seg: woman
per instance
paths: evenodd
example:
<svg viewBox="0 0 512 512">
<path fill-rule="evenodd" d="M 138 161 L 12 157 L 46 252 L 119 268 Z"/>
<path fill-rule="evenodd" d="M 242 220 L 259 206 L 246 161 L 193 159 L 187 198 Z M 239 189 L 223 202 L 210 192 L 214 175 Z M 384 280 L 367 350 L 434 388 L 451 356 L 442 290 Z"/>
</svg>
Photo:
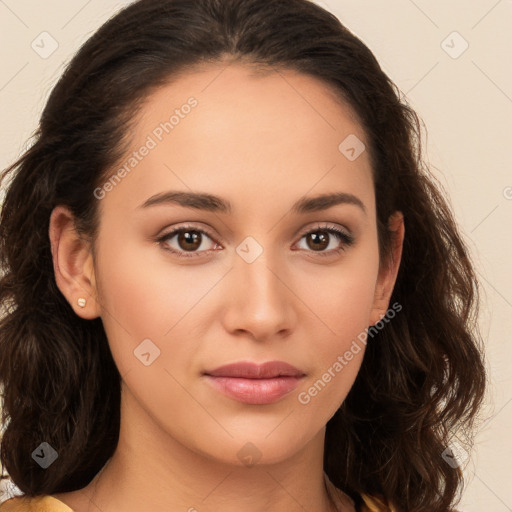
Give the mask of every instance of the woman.
<svg viewBox="0 0 512 512">
<path fill-rule="evenodd" d="M 329 13 L 307 0 L 141 0 L 127 7 L 98 30 L 78 52 L 49 96 L 34 145 L 2 175 L 14 175 L 6 193 L 1 221 L 2 276 L 0 297 L 5 313 L 0 325 L 0 379 L 4 387 L 2 465 L 25 496 L 5 501 L 0 511 L 172 510 L 205 511 L 447 511 L 454 506 L 464 476 L 451 450 L 454 435 L 464 429 L 467 444 L 484 393 L 485 373 L 475 320 L 478 288 L 471 262 L 448 205 L 421 160 L 419 121 L 364 44 Z"/>
</svg>

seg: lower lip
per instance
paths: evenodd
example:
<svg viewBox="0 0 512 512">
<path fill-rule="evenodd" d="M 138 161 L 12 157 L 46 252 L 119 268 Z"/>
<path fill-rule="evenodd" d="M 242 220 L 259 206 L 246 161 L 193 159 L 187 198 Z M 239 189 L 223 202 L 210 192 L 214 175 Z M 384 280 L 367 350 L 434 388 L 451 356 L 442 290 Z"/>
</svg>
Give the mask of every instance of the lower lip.
<svg viewBox="0 0 512 512">
<path fill-rule="evenodd" d="M 248 404 L 268 404 L 276 402 L 297 387 L 302 377 L 282 376 L 274 378 L 262 379 L 237 378 L 233 377 L 219 377 L 206 375 L 209 382 L 218 390 L 224 394 L 240 402 Z"/>
</svg>

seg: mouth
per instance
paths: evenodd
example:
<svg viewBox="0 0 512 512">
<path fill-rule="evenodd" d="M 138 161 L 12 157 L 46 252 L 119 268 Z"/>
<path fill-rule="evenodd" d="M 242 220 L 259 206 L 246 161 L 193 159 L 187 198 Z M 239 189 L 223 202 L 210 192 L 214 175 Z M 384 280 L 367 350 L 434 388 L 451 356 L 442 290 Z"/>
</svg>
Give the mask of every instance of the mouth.
<svg viewBox="0 0 512 512">
<path fill-rule="evenodd" d="M 242 403 L 259 405 L 268 404 L 276 402 L 295 389 L 306 374 L 290 364 L 280 361 L 271 361 L 261 364 L 257 364 L 249 362 L 241 362 L 225 365 L 212 370 L 205 371 L 204 375 L 209 383 L 218 391 L 231 398 Z"/>
</svg>

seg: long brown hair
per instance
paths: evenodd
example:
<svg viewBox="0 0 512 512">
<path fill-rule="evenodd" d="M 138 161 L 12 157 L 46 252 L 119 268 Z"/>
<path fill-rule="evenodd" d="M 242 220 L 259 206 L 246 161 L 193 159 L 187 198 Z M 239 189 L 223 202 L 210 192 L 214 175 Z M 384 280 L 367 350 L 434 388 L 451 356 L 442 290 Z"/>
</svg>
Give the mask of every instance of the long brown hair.
<svg viewBox="0 0 512 512">
<path fill-rule="evenodd" d="M 68 206 L 76 218 L 78 230 L 95 241 L 99 220 L 94 190 L 105 182 L 122 155 L 136 113 L 148 94 L 197 63 L 222 61 L 226 56 L 233 62 L 247 62 L 263 68 L 291 69 L 325 81 L 354 110 L 367 136 L 376 193 L 379 246 L 383 262 L 389 255 L 390 243 L 387 219 L 395 210 L 403 211 L 406 229 L 402 260 L 391 303 L 398 302 L 404 309 L 369 340 L 360 372 L 344 403 L 327 423 L 324 468 L 332 482 L 359 503 L 361 493 L 384 496 L 403 512 L 445 512 L 455 501 L 463 483 L 461 468 L 447 464 L 442 456 L 452 436 L 463 427 L 468 447 L 485 388 L 485 368 L 476 321 L 478 306 L 478 283 L 464 243 L 444 194 L 422 161 L 420 119 L 380 67 L 370 50 L 329 12 L 306 0 L 138 0 L 104 24 L 78 51 L 55 86 L 44 109 L 32 146 L 2 174 L 0 182 L 12 174 L 0 218 L 0 304 L 4 312 L 0 324 L 0 378 L 3 388 L 1 462 L 21 491 L 30 496 L 83 489 L 112 455 L 118 442 L 120 422 L 120 376 L 111 354 L 101 319 L 86 321 L 76 315 L 56 285 L 48 235 L 50 212 L 59 203 Z M 43 470 L 30 456 L 40 442 L 48 442 L 58 453 L 58 462 Z"/>
</svg>

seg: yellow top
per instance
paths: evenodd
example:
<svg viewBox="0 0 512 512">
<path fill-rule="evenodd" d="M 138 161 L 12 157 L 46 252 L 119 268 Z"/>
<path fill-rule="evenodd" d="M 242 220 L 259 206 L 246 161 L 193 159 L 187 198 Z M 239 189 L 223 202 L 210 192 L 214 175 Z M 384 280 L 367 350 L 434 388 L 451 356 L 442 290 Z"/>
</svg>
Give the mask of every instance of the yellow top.
<svg viewBox="0 0 512 512">
<path fill-rule="evenodd" d="M 49 495 L 32 498 L 21 496 L 11 498 L 0 504 L 0 512 L 75 512 L 61 501 Z M 376 498 L 372 498 L 362 494 L 362 498 L 365 504 L 361 507 L 361 512 L 395 512 L 394 508 L 389 506 L 386 502 Z"/>
<path fill-rule="evenodd" d="M 14 497 L 7 500 L 0 505 L 0 511 L 3 512 L 73 512 L 73 510 L 59 500 L 51 496 L 42 496 L 31 498 L 23 496 Z"/>
</svg>

